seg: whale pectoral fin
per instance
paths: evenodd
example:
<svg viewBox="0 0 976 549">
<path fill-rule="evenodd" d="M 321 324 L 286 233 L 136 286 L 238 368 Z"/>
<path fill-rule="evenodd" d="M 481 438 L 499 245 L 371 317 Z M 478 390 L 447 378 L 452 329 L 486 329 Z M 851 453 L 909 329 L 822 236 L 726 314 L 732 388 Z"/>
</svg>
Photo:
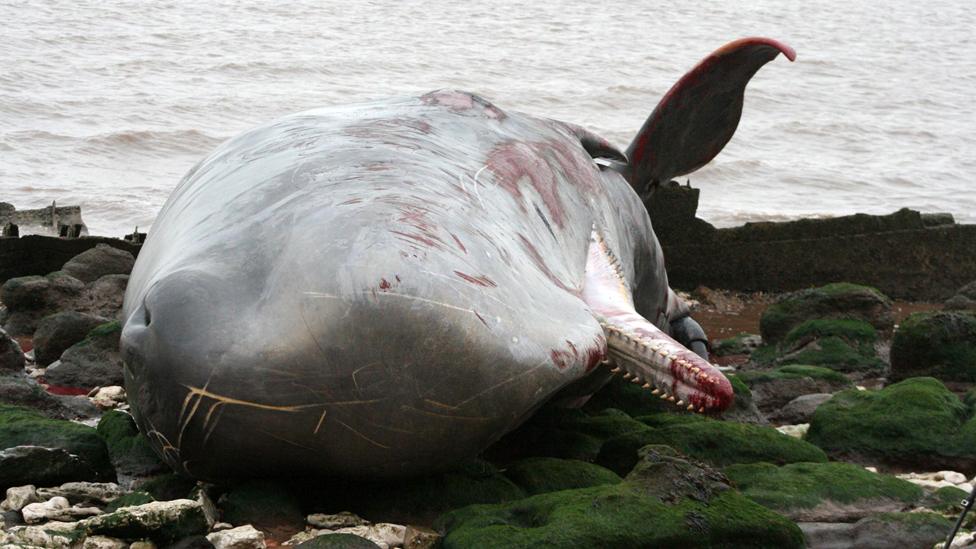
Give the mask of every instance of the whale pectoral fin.
<svg viewBox="0 0 976 549">
<path fill-rule="evenodd" d="M 592 235 L 587 260 L 583 298 L 603 327 L 607 341 L 609 358 L 614 363 L 612 372 L 641 385 L 655 395 L 690 411 L 705 412 L 719 412 L 729 407 L 733 400 L 733 391 L 730 383 L 721 372 L 706 360 L 684 346 L 636 312 L 630 290 L 620 272 L 616 259 L 603 239 L 595 230 Z"/>
<path fill-rule="evenodd" d="M 717 155 L 733 135 L 741 117 L 745 87 L 758 69 L 782 52 L 792 62 L 795 58 L 795 51 L 785 44 L 766 38 L 744 38 L 730 43 L 714 51 L 680 79 L 665 95 L 648 118 L 626 151 L 629 162 L 628 178 L 638 194 L 646 195 L 655 185 L 701 168 Z"/>
</svg>

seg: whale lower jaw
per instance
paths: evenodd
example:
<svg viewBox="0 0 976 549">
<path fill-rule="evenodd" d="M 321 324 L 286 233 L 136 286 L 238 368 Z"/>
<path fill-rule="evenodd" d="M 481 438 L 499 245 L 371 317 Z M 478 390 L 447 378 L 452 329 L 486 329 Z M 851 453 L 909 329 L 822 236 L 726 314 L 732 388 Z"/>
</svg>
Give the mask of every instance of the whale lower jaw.
<svg viewBox="0 0 976 549">
<path fill-rule="evenodd" d="M 730 383 L 716 367 L 678 342 L 638 313 L 634 307 L 631 291 L 622 274 L 614 254 L 600 234 L 595 229 L 592 234 L 588 253 L 583 298 L 603 327 L 607 340 L 610 371 L 648 390 L 651 394 L 687 410 L 702 413 L 720 412 L 728 408 L 733 400 L 733 391 Z"/>
</svg>

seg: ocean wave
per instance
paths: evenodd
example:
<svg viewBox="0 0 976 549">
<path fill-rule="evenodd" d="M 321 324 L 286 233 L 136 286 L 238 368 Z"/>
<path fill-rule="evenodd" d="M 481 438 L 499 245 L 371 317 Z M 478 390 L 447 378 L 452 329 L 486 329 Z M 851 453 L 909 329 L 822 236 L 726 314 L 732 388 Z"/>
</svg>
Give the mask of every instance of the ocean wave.
<svg viewBox="0 0 976 549">
<path fill-rule="evenodd" d="M 226 138 L 213 136 L 196 129 L 162 131 L 154 130 L 126 130 L 86 137 L 82 139 L 82 143 L 78 148 L 79 152 L 103 152 L 107 150 L 149 151 L 156 152 L 162 151 L 175 152 L 206 152 L 225 140 Z"/>
</svg>

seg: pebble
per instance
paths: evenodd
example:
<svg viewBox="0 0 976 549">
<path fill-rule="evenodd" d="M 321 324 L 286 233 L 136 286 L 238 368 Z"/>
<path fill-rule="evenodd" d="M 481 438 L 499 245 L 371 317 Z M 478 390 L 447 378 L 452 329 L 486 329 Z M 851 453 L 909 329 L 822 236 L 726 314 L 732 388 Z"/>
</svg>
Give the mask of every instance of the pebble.
<svg viewBox="0 0 976 549">
<path fill-rule="evenodd" d="M 88 394 L 89 398 L 95 406 L 104 410 L 117 408 L 126 403 L 126 394 L 124 388 L 120 386 L 109 386 L 97 388 Z"/>
<path fill-rule="evenodd" d="M 38 495 L 35 486 L 30 485 L 14 487 L 6 489 L 6 499 L 0 504 L 0 508 L 10 511 L 21 511 L 26 505 L 42 501 Z"/>
<path fill-rule="evenodd" d="M 344 511 L 336 514 L 323 514 L 319 513 L 308 515 L 306 519 L 307 524 L 316 528 L 333 530 L 339 528 L 368 525 L 369 522 L 351 512 Z"/>
<path fill-rule="evenodd" d="M 80 518 L 98 515 L 104 513 L 101 509 L 94 507 L 71 506 L 67 498 L 59 495 L 44 502 L 27 504 L 21 511 L 26 524 L 36 524 L 48 521 L 68 521 Z"/>
<path fill-rule="evenodd" d="M 130 545 L 122 540 L 115 538 L 105 536 L 93 535 L 86 538 L 82 546 L 82 549 L 125 549 Z"/>
<path fill-rule="evenodd" d="M 211 533 L 206 536 L 207 540 L 214 545 L 215 549 L 265 549 L 266 545 L 263 532 L 256 529 L 251 525 L 245 525 L 229 529 Z"/>
<path fill-rule="evenodd" d="M 781 433 L 793 437 L 802 439 L 806 434 L 809 429 L 810 425 L 808 422 L 803 424 L 791 425 L 784 425 L 775 428 Z"/>
</svg>

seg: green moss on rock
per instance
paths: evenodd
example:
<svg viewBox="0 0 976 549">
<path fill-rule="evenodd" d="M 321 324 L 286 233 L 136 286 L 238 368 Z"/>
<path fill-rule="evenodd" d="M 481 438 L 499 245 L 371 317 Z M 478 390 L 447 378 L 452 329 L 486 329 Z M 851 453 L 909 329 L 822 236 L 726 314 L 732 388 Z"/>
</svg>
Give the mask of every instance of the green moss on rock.
<svg viewBox="0 0 976 549">
<path fill-rule="evenodd" d="M 829 368 L 818 366 L 796 364 L 779 367 L 773 370 L 763 371 L 747 371 L 736 374 L 745 384 L 751 387 L 760 384 L 784 380 L 808 378 L 815 380 L 821 380 L 842 385 L 851 385 L 850 380 L 842 374 Z"/>
<path fill-rule="evenodd" d="M 764 341 L 768 344 L 779 343 L 795 327 L 809 320 L 831 318 L 864 320 L 879 329 L 889 329 L 893 324 L 890 299 L 875 288 L 847 283 L 836 283 L 817 288 L 807 289 L 785 295 L 776 303 L 767 308 L 760 320 L 760 330 Z"/>
<path fill-rule="evenodd" d="M 976 420 L 967 421 L 969 409 L 939 381 L 933 378 L 912 378 L 877 391 L 848 390 L 838 393 L 830 400 L 818 407 L 813 416 L 806 439 L 834 456 L 856 458 L 865 456 L 888 463 L 916 467 L 930 468 L 941 465 L 952 467 L 968 464 L 976 464 Z"/>
<path fill-rule="evenodd" d="M 651 428 L 647 430 L 628 433 L 609 439 L 603 446 L 597 459 L 597 463 L 619 474 L 626 474 L 638 460 L 637 452 L 641 447 L 651 444 L 667 444 L 689 456 L 716 466 L 724 466 L 736 463 L 770 462 L 779 464 L 798 462 L 822 462 L 828 460 L 823 451 L 805 441 L 785 435 L 769 427 L 714 420 L 697 416 L 669 416 L 664 413 L 640 418 Z"/>
<path fill-rule="evenodd" d="M 505 468 L 504 474 L 529 495 L 609 484 L 614 484 L 621 481 L 620 477 L 612 471 L 594 464 L 575 460 L 542 457 L 540 458 L 530 458 L 513 463 Z"/>
<path fill-rule="evenodd" d="M 918 502 L 923 497 L 923 489 L 913 484 L 895 477 L 873 473 L 857 465 L 838 462 L 824 463 L 796 463 L 778 466 L 767 463 L 739 464 L 726 467 L 724 471 L 744 495 L 758 503 L 794 518 L 803 518 L 803 514 L 821 505 L 831 505 L 834 513 L 839 506 L 881 501 L 896 501 L 908 505 Z"/>
<path fill-rule="evenodd" d="M 156 501 L 149 493 L 141 491 L 136 491 L 121 496 L 113 500 L 106 506 L 105 511 L 107 514 L 121 508 L 140 505 Z"/>
<path fill-rule="evenodd" d="M 752 355 L 753 362 L 763 365 L 788 364 L 821 365 L 840 371 L 849 372 L 884 369 L 884 363 L 877 355 L 875 347 L 877 336 L 875 329 L 868 323 L 861 320 L 839 319 L 816 319 L 803 322 L 794 328 L 778 343 L 762 347 Z"/>
<path fill-rule="evenodd" d="M 127 413 L 116 410 L 112 410 L 104 414 L 97 425 L 97 433 L 105 441 L 111 460 L 117 471 L 123 474 L 141 476 L 157 472 L 167 471 L 168 467 L 164 464 L 152 448 L 148 441 L 138 430 L 132 417 Z"/>
<path fill-rule="evenodd" d="M 760 337 L 753 334 L 741 333 L 732 337 L 716 341 L 712 347 L 712 353 L 717 356 L 723 356 L 749 354 L 755 350 L 757 341 Z"/>
<path fill-rule="evenodd" d="M 93 428 L 68 421 L 50 419 L 34 411 L 19 407 L 0 404 L 0 448 L 28 445 L 62 449 L 81 458 L 96 474 L 95 480 L 114 480 L 115 476 L 105 444 Z"/>
<path fill-rule="evenodd" d="M 622 483 L 541 494 L 517 501 L 496 505 L 476 505 L 454 511 L 438 519 L 436 526 L 447 533 L 442 543 L 445 549 L 475 547 L 498 548 L 574 547 L 638 548 L 645 547 L 803 547 L 803 537 L 796 525 L 782 517 L 753 503 L 732 489 L 722 475 L 686 460 L 668 448 L 654 447 L 642 453 L 642 461 Z"/>
<path fill-rule="evenodd" d="M 893 379 L 902 379 L 918 376 L 932 376 L 945 381 L 976 382 L 976 313 L 940 311 L 913 314 L 903 321 L 893 336 L 891 351 L 891 370 Z"/>
</svg>

